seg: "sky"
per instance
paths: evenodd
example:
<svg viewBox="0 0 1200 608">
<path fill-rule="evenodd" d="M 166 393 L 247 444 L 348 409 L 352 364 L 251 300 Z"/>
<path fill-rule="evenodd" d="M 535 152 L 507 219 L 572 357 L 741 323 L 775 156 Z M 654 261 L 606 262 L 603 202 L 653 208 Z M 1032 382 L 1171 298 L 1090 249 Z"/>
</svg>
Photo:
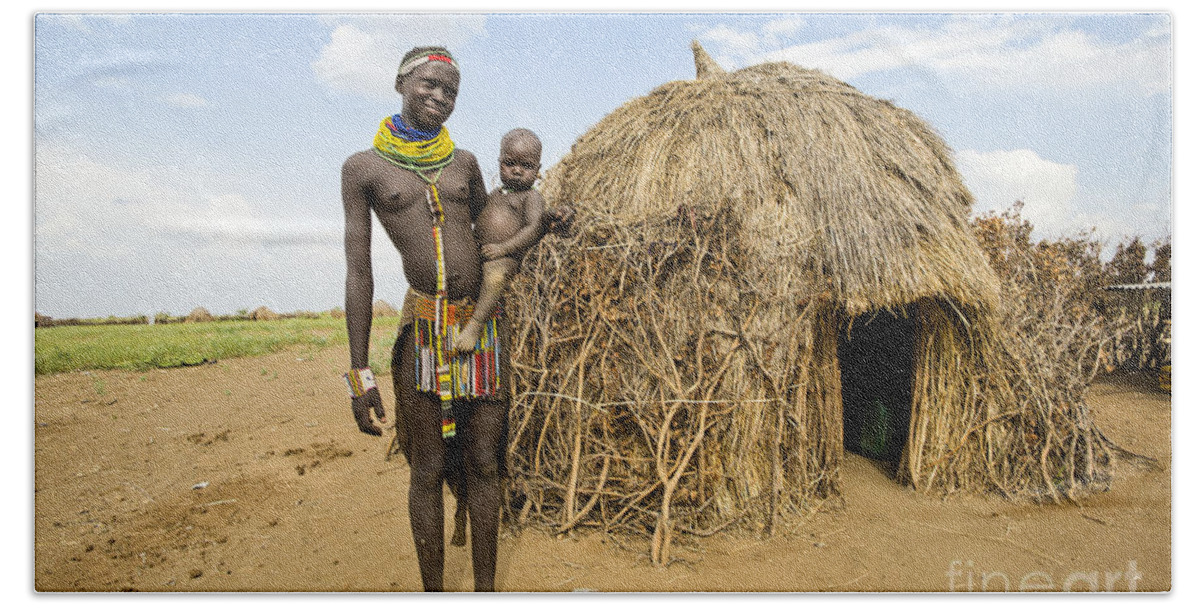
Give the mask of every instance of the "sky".
<svg viewBox="0 0 1200 608">
<path fill-rule="evenodd" d="M 543 167 L 551 167 L 589 127 L 618 106 L 667 82 L 695 77 L 689 42 L 697 39 L 724 68 L 732 70 L 767 61 L 786 61 L 827 72 L 869 95 L 892 101 L 924 118 L 950 145 L 965 183 L 977 198 L 975 213 L 1005 209 L 1020 199 L 1038 237 L 1069 235 L 1094 227 L 1110 248 L 1128 235 L 1161 240 L 1172 233 L 1173 26 L 1168 13 L 1072 13 L 484 14 L 39 14 L 34 20 L 34 303 L 36 311 L 56 317 L 185 313 L 200 305 L 219 315 L 264 305 L 278 311 L 325 310 L 342 304 L 344 273 L 339 168 L 346 156 L 368 147 L 381 118 L 401 109 L 393 84 L 397 61 L 412 45 L 448 45 L 462 66 L 458 104 L 447 125 L 458 146 L 476 153 L 489 185 L 498 185 L 496 160 L 502 134 L 518 125 L 535 130 L 544 142 Z M 376 297 L 398 304 L 406 288 L 398 256 L 378 229 L 373 243 Z"/>
</svg>

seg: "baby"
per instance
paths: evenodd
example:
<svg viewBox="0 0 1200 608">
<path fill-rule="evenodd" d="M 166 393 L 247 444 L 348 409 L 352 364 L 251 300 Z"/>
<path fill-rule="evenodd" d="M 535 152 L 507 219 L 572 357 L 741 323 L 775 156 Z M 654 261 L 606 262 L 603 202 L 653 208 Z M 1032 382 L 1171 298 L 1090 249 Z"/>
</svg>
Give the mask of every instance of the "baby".
<svg viewBox="0 0 1200 608">
<path fill-rule="evenodd" d="M 482 244 L 481 251 L 485 261 L 482 267 L 483 281 L 473 315 L 453 341 L 452 350 L 458 353 L 470 352 L 474 349 L 485 326 L 509 281 L 518 268 L 524 253 L 539 241 L 546 231 L 543 223 L 544 201 L 541 195 L 532 188 L 540 169 L 541 142 L 532 131 L 518 128 L 509 132 L 502 137 L 499 161 L 502 187 L 491 193 L 484 208 L 476 219 L 474 231 Z"/>
</svg>

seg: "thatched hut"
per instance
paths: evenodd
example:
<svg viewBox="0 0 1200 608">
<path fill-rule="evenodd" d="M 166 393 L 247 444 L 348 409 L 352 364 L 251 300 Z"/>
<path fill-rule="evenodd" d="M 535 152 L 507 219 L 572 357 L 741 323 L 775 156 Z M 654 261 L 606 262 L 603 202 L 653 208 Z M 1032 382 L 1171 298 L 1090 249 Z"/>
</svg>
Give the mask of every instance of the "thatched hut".
<svg viewBox="0 0 1200 608">
<path fill-rule="evenodd" d="M 280 319 L 280 315 L 265 306 L 260 306 L 252 311 L 250 314 L 250 319 L 257 321 L 272 321 Z"/>
<path fill-rule="evenodd" d="M 211 322 L 215 320 L 212 314 L 204 307 L 197 307 L 190 312 L 184 320 L 186 323 Z"/>
<path fill-rule="evenodd" d="M 372 314 L 373 318 L 394 317 L 400 315 L 396 308 L 384 300 L 380 299 L 374 301 L 372 308 Z"/>
<path fill-rule="evenodd" d="M 671 82 L 616 109 L 576 141 L 570 153 L 550 171 L 542 190 L 551 203 L 570 201 L 579 213 L 573 238 L 547 240 L 528 257 L 508 306 L 513 324 L 514 395 L 509 451 L 516 518 L 539 517 L 564 529 L 583 524 L 652 535 L 652 560 L 665 563 L 672 534 L 681 530 L 702 535 L 733 525 L 768 531 L 838 494 L 847 420 L 862 441 L 861 414 L 884 409 L 874 420 L 901 427 L 896 478 L 926 492 L 989 491 L 1057 500 L 1105 485 L 1108 474 L 1108 448 L 1081 403 L 1080 386 L 1056 387 L 1041 369 L 1022 361 L 1021 341 L 1001 334 L 999 285 L 967 224 L 972 201 L 941 138 L 914 114 L 821 73 L 780 62 L 725 73 L 696 45 L 697 80 Z"/>
</svg>

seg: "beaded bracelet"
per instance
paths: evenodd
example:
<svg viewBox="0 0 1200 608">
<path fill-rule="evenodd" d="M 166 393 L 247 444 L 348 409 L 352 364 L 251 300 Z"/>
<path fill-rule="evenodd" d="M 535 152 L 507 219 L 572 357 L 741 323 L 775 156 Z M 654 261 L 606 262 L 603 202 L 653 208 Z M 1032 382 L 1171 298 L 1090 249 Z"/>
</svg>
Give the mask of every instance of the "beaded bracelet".
<svg viewBox="0 0 1200 608">
<path fill-rule="evenodd" d="M 377 388 L 377 385 L 372 371 L 369 367 L 356 370 L 343 374 L 343 378 L 345 381 L 350 398 L 360 397 Z"/>
</svg>

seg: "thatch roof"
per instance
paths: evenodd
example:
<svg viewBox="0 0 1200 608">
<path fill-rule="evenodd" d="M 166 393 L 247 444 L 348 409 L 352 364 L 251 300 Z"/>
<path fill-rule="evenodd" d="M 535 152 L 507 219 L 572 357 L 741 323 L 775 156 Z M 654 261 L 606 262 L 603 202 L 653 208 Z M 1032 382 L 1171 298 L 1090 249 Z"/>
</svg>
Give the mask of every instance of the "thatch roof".
<svg viewBox="0 0 1200 608">
<path fill-rule="evenodd" d="M 692 41 L 692 48 L 696 70 L 696 75 L 697 79 L 701 79 L 718 77 L 727 73 L 700 45 L 697 41 Z"/>
<path fill-rule="evenodd" d="M 967 218 L 973 198 L 962 183 L 946 145 L 934 131 L 911 112 L 865 94 L 821 72 L 785 63 L 767 63 L 726 74 L 696 45 L 697 80 L 671 82 L 616 109 L 576 142 L 569 154 L 550 172 L 544 190 L 549 198 L 576 201 L 581 214 L 605 215 L 620 225 L 665 219 L 682 212 L 712 216 L 726 210 L 743 225 L 742 233 L 759 235 L 748 242 L 765 283 L 802 297 L 828 290 L 852 315 L 876 308 L 901 306 L 927 296 L 947 296 L 970 307 L 995 304 L 998 283 L 968 229 Z M 807 277 L 782 276 L 777 268 L 807 268 Z"/>
</svg>

